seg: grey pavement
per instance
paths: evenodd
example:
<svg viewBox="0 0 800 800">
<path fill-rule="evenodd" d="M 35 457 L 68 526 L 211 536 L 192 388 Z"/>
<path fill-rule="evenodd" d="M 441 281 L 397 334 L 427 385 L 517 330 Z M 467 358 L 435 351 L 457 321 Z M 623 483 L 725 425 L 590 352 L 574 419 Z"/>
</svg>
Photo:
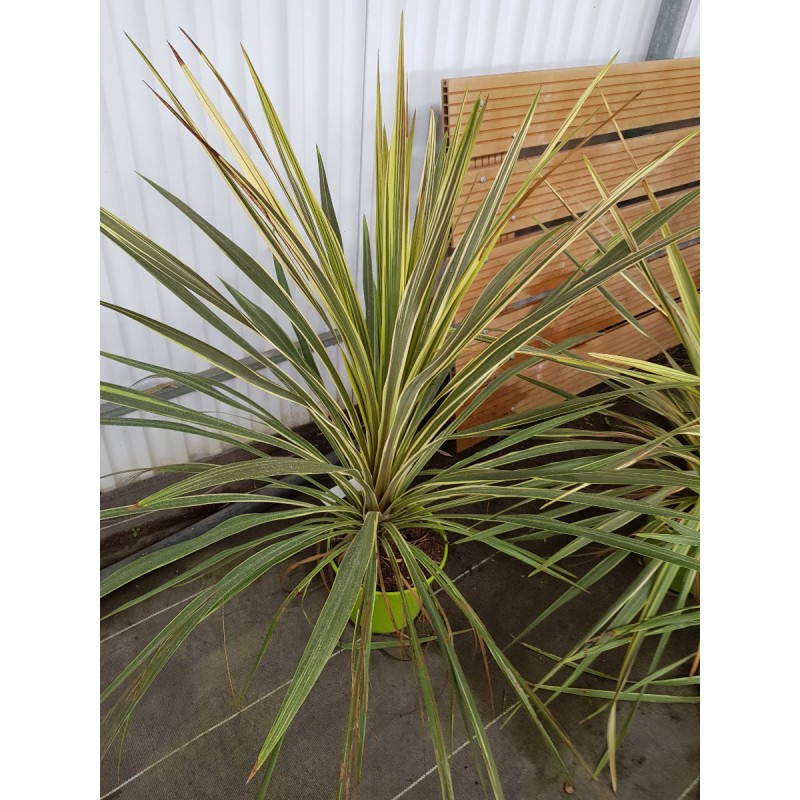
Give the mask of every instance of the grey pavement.
<svg viewBox="0 0 800 800">
<path fill-rule="evenodd" d="M 101 765 L 101 797 L 119 800 L 254 798 L 258 782 L 244 783 L 281 701 L 326 593 L 320 582 L 288 610 L 241 707 L 235 706 L 230 685 L 239 688 L 258 650 L 269 621 L 286 596 L 276 574 L 266 575 L 259 581 L 198 627 L 161 673 L 138 707 L 119 758 L 113 750 Z M 374 652 L 371 666 L 369 719 L 361 797 L 365 800 L 426 800 L 439 796 L 438 777 L 412 669 L 397 649 Z M 510 701 L 497 674 L 490 670 L 491 692 L 483 662 L 469 635 L 459 637 L 459 652 L 482 714 L 508 800 L 612 797 L 607 771 L 593 782 L 576 768 L 573 794 L 564 792 L 564 782 L 529 719 L 509 712 Z M 695 800 L 699 795 L 699 706 L 692 704 L 642 704 L 618 755 L 619 800 Z M 275 800 L 335 798 L 350 682 L 349 651 L 336 651 L 287 735 L 268 795 Z M 471 544 L 451 548 L 447 571 L 503 646 L 562 590 L 547 576 L 526 577 L 522 564 Z M 104 687 L 188 600 L 215 578 L 211 576 L 170 590 L 101 623 L 101 682 Z M 533 640 L 541 649 L 562 653 L 591 618 L 626 580 L 626 572 L 638 569 L 632 558 L 590 595 L 580 598 L 542 626 Z M 563 695 L 550 708 L 591 767 L 604 751 L 606 717 L 580 722 L 599 705 L 597 700 Z M 452 772 L 458 800 L 475 800 L 490 796 L 482 782 L 457 712 L 453 732 Z M 426 648 L 426 659 L 444 719 L 448 718 L 451 697 L 446 671 L 434 643 Z M 104 612 L 183 569 L 183 561 L 116 593 L 103 604 Z M 523 646 L 514 646 L 508 654 L 526 679 L 535 680 L 550 662 Z M 675 658 L 688 654 L 697 643 L 676 635 L 670 645 Z M 576 766 L 576 759 L 564 749 L 566 763 Z M 451 612 L 455 629 L 459 627 L 458 611 Z"/>
</svg>

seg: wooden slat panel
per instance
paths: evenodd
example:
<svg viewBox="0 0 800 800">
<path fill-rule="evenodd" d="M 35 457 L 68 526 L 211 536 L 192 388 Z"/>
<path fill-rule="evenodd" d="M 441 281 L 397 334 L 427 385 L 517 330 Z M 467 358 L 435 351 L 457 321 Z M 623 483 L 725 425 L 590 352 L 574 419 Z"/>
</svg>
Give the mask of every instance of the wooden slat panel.
<svg viewBox="0 0 800 800">
<path fill-rule="evenodd" d="M 485 120 L 490 126 L 480 138 L 473 152 L 474 158 L 506 151 L 513 133 L 519 128 L 529 105 L 541 85 L 542 91 L 533 126 L 525 140 L 525 148 L 546 145 L 558 129 L 566 114 L 602 67 L 595 66 L 578 68 L 450 79 L 443 80 L 443 104 L 445 128 L 452 133 L 462 102 L 466 97 L 468 106 L 479 97 L 487 99 Z M 623 130 L 699 117 L 699 58 L 614 65 L 584 106 L 577 121 L 586 120 L 593 112 L 599 112 L 592 124 L 600 122 L 606 114 L 602 96 L 606 96 L 613 111 L 641 90 L 640 95 L 618 115 L 617 121 Z M 609 123 L 597 133 L 614 131 L 613 123 Z"/>
<path fill-rule="evenodd" d="M 634 168 L 622 142 L 615 141 L 580 149 L 562 167 L 556 170 L 549 182 L 574 211 L 579 213 L 597 202 L 599 194 L 580 154 L 586 154 L 610 191 L 630 175 Z M 506 228 L 506 233 L 522 230 L 535 225 L 565 218 L 568 214 L 562 200 L 543 182 L 531 194 L 520 207 Z M 682 148 L 649 176 L 648 182 L 655 192 L 694 182 L 699 178 L 699 135 Z M 454 227 L 453 238 L 456 243 L 466 230 L 469 221 L 490 189 L 500 169 L 500 164 L 469 168 L 456 213 L 461 215 Z M 690 132 L 686 128 L 630 139 L 628 145 L 638 165 L 642 166 L 658 156 Z M 531 162 L 523 160 L 514 169 L 504 198 L 509 201 L 533 166 Z M 644 195 L 643 189 L 638 185 L 627 194 L 628 199 Z"/>
<path fill-rule="evenodd" d="M 541 337 L 556 342 L 572 337 L 605 330 L 625 320 L 622 316 L 596 288 L 577 301 L 542 331 Z M 604 288 L 634 317 L 652 308 L 652 303 L 637 290 L 622 274 L 613 277 L 604 284 Z M 667 257 L 651 260 L 650 266 L 657 280 L 671 296 L 676 296 L 677 290 Z M 497 330 L 505 330 L 529 314 L 536 304 L 532 304 L 500 315 L 496 320 Z M 683 250 L 682 255 L 695 283 L 699 288 L 700 245 L 696 244 Z M 627 271 L 628 277 L 640 288 L 650 294 L 645 281 L 640 272 L 636 269 Z"/>
<path fill-rule="evenodd" d="M 655 78 L 637 83 L 634 91 L 630 86 L 614 87 L 602 93 L 611 109 L 626 107 L 617 115 L 622 118 L 634 108 L 648 126 L 667 122 L 672 123 L 693 118 L 698 108 L 699 88 L 697 73 L 693 73 L 663 82 Z M 525 91 L 515 96 L 507 94 L 488 97 L 481 126 L 480 139 L 487 142 L 495 139 L 503 145 L 497 152 L 503 152 L 527 113 L 531 100 L 531 91 Z M 532 125 L 536 127 L 547 125 L 554 133 L 575 104 L 571 96 L 560 101 L 552 97 L 544 106 L 541 98 L 536 109 Z M 643 95 L 625 105 L 639 91 Z M 599 132 L 613 132 L 613 124 Z M 513 117 L 517 120 L 512 126 L 509 120 Z M 486 135 L 488 131 L 494 132 L 493 136 Z M 634 126 L 627 125 L 622 129 L 629 129 Z M 598 122 L 602 119 L 598 111 Z"/>
<path fill-rule="evenodd" d="M 647 360 L 663 350 L 678 344 L 678 339 L 670 325 L 661 314 L 654 312 L 639 320 L 642 326 L 655 340 L 643 335 L 630 325 L 626 324 L 592 339 L 575 348 L 574 352 L 586 356 L 591 352 L 615 354 Z M 515 377 L 471 415 L 463 427 L 467 428 L 512 414 L 558 402 L 560 396 Z M 549 362 L 543 362 L 526 371 L 525 375 L 578 395 L 596 383 L 596 379 L 587 373 Z M 459 449 L 466 448 L 478 440 L 459 441 Z"/>
<path fill-rule="evenodd" d="M 537 233 L 512 239 L 495 247 L 491 256 L 476 278 L 462 302 L 456 320 L 460 322 L 490 281 L 510 260 L 536 240 L 541 234 Z M 574 265 L 565 254 L 550 263 L 512 302 L 517 302 L 554 289 L 575 272 Z M 675 215 L 669 223 L 673 231 L 699 223 L 700 204 L 699 197 Z M 596 244 L 585 234 L 569 248 L 573 256 L 582 262 L 595 252 Z M 607 213 L 591 228 L 591 232 L 604 240 L 617 233 L 618 229 L 611 214 Z M 650 202 L 644 201 L 622 208 L 621 213 L 626 222 L 632 223 L 651 211 Z M 663 208 L 676 200 L 680 194 L 661 197 L 658 204 Z M 652 241 L 661 234 L 656 233 L 646 241 Z"/>
<path fill-rule="evenodd" d="M 651 105 L 639 109 L 641 115 L 634 121 L 642 123 L 638 126 L 628 125 L 621 130 L 642 129 L 666 123 L 678 123 L 682 125 L 685 121 L 697 118 L 696 110 L 699 103 L 699 87 L 695 84 L 694 88 L 688 88 L 657 98 L 648 98 Z M 478 142 L 473 152 L 473 159 L 487 158 L 490 154 L 476 151 L 489 150 L 493 154 L 506 152 L 515 135 L 518 125 L 509 134 L 509 126 L 502 115 L 482 124 Z M 561 107 L 555 108 L 543 116 L 535 115 L 532 127 L 544 126 L 551 127 L 559 126 L 571 109 L 571 104 L 566 103 Z M 599 115 L 593 121 L 588 123 L 585 130 L 577 131 L 576 138 L 601 135 L 614 132 L 612 121 L 597 130 L 597 125 L 604 119 Z M 627 92 L 624 96 L 606 98 L 612 111 L 623 108 L 626 101 L 630 99 L 631 93 Z M 512 106 L 507 109 L 498 109 L 496 113 L 501 114 L 504 110 L 511 116 L 519 115 L 520 125 L 528 106 L 521 110 Z M 630 106 L 641 102 L 641 98 L 637 98 Z M 621 117 L 627 110 L 627 106 L 620 113 Z"/>
<path fill-rule="evenodd" d="M 504 157 L 538 87 L 542 90 L 532 128 L 523 145 L 527 148 L 540 148 L 551 140 L 565 116 L 601 68 L 591 67 L 444 80 L 443 85 L 444 124 L 451 134 L 462 102 L 470 105 L 479 97 L 487 103 L 483 123 L 457 208 L 460 218 L 452 231 L 454 244 L 463 234 L 468 223 L 494 183 Z M 605 101 L 614 112 L 624 106 L 615 119 L 621 130 L 632 132 L 626 142 L 640 168 L 689 133 L 699 115 L 699 58 L 614 65 L 584 106 L 577 123 L 596 115 L 579 136 L 614 133 L 614 123 L 599 124 L 608 114 Z M 621 140 L 590 143 L 570 154 L 548 179 L 553 188 L 540 184 L 521 206 L 463 301 L 457 320 L 462 319 L 493 275 L 539 236 L 538 226 L 582 213 L 600 198 L 582 158 L 587 156 L 609 189 L 616 187 L 635 168 Z M 605 330 L 574 350 L 579 353 L 604 352 L 647 358 L 679 342 L 668 323 L 659 313 L 647 311 L 651 304 L 622 276 L 616 276 L 604 285 L 656 337 L 654 342 L 627 323 L 597 290 L 582 298 L 540 333 L 545 340 L 557 341 Z M 560 396 L 515 377 L 471 416 L 467 426 L 559 401 Z M 575 272 L 574 263 L 562 255 L 523 289 L 492 325 L 493 330 L 504 330 L 529 314 L 541 298 Z M 653 190 L 668 193 L 661 201 L 662 207 L 678 197 L 677 188 L 699 181 L 699 140 L 697 136 L 647 179 Z M 576 394 L 596 383 L 595 377 L 547 362 L 528 370 L 528 376 Z M 640 185 L 628 193 L 622 215 L 630 223 L 651 210 Z M 531 169 L 540 151 L 533 150 L 515 166 L 504 200 L 510 199 Z M 669 223 L 675 231 L 699 222 L 699 202 L 695 201 Z M 650 260 L 651 268 L 668 291 L 676 292 L 666 256 Z M 695 281 L 699 285 L 699 243 L 684 246 L 683 255 Z M 582 262 L 595 251 L 595 244 L 585 235 L 571 246 L 572 255 Z M 618 232 L 610 213 L 591 229 L 603 241 Z M 484 346 L 477 344 L 466 349 L 455 362 L 458 370 Z M 630 278 L 642 287 L 644 281 L 636 270 L 629 270 Z M 522 355 L 507 364 L 521 363 Z"/>
</svg>

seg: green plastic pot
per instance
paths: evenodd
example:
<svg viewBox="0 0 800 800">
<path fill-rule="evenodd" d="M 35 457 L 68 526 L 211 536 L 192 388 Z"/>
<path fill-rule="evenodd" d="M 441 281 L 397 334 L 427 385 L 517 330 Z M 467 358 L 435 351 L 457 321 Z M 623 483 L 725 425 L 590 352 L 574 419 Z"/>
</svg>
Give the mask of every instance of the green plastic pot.
<svg viewBox="0 0 800 800">
<path fill-rule="evenodd" d="M 406 627 L 407 621 L 405 617 L 402 596 L 405 595 L 405 602 L 412 622 L 419 614 L 421 609 L 418 595 L 414 592 L 406 589 L 384 593 L 377 588 L 373 608 L 371 630 L 373 634 L 391 634 Z M 442 531 L 436 531 L 443 537 L 445 544 L 444 552 L 439 566 L 444 567 L 448 554 L 448 545 L 446 537 Z M 357 610 L 362 598 L 362 593 L 360 590 L 356 605 L 350 616 L 351 621 L 355 623 L 357 616 Z M 338 566 L 332 562 L 333 571 L 338 573 Z M 432 583 L 433 575 L 427 579 L 428 585 Z"/>
</svg>

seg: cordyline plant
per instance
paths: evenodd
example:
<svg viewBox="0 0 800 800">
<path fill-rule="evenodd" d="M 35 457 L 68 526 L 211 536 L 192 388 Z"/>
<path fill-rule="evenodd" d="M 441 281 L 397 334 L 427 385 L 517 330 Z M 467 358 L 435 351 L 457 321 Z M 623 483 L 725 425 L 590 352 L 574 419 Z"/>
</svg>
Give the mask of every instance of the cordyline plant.
<svg viewBox="0 0 800 800">
<path fill-rule="evenodd" d="M 137 559 L 101 581 L 104 596 L 152 571 L 266 521 L 283 523 L 282 530 L 221 551 L 161 586 L 156 592 L 225 563 L 231 568 L 190 602 L 104 690 L 103 749 L 124 736 L 138 701 L 193 629 L 266 573 L 319 546 L 324 553 L 291 593 L 297 597 L 324 568 L 338 562 L 338 572 L 249 778 L 263 769 L 263 795 L 287 730 L 343 635 L 352 654 L 352 683 L 338 796 L 348 796 L 360 776 L 367 720 L 373 610 L 380 554 L 396 554 L 405 562 L 407 578 L 394 567 L 398 585 L 414 589 L 441 653 L 458 709 L 494 797 L 504 796 L 498 770 L 442 604 L 445 598 L 455 604 L 566 775 L 560 747 L 570 743 L 536 693 L 527 685 L 454 582 L 403 533 L 416 528 L 442 530 L 453 545 L 474 540 L 573 584 L 563 573 L 509 538 L 530 529 L 530 519 L 462 518 L 463 506 L 500 497 L 552 503 L 537 518 L 538 532 L 573 534 L 682 567 L 696 568 L 696 559 L 651 542 L 614 533 L 624 516 L 648 514 L 659 520 L 684 519 L 683 511 L 627 497 L 639 489 L 667 492 L 693 483 L 693 476 L 670 469 L 620 470 L 597 459 L 568 455 L 579 443 L 533 443 L 537 437 L 586 413 L 586 398 L 479 427 L 463 427 L 472 412 L 512 376 L 499 368 L 567 307 L 611 276 L 695 232 L 694 226 L 644 244 L 695 196 L 691 193 L 633 226 L 629 236 L 596 257 L 525 319 L 494 339 L 452 376 L 452 364 L 521 290 L 634 187 L 675 152 L 685 139 L 609 191 L 578 219 L 548 231 L 500 270 L 459 325 L 454 322 L 458 307 L 517 207 L 571 152 L 563 149 L 581 127 L 575 123 L 582 105 L 609 67 L 600 70 L 510 199 L 504 196 L 537 107 L 535 97 L 494 183 L 456 247 L 449 249 L 455 210 L 484 111 L 477 102 L 461 119 L 453 136 L 437 145 L 434 115 L 430 116 L 421 178 L 413 213 L 410 181 L 413 126 L 408 123 L 401 34 L 394 123 L 384 128 L 378 85 L 374 227 L 363 226 L 363 285 L 358 288 L 346 258 L 321 159 L 318 197 L 303 172 L 265 88 L 244 53 L 280 163 L 272 160 L 256 129 L 209 60 L 196 48 L 248 131 L 269 180 L 234 134 L 182 58 L 173 50 L 191 86 L 233 157 L 231 161 L 204 134 L 152 65 L 161 101 L 204 149 L 274 255 L 274 274 L 167 190 L 147 182 L 203 231 L 270 302 L 266 308 L 225 283 L 226 295 L 142 233 L 103 209 L 101 231 L 251 359 L 243 362 L 177 328 L 108 303 L 104 305 L 162 335 L 257 390 L 305 409 L 334 456 L 329 457 L 258 403 L 225 383 L 106 353 L 109 358 L 168 378 L 256 418 L 253 429 L 121 386 L 102 384 L 104 400 L 156 416 L 148 419 L 106 418 L 103 423 L 152 427 L 208 436 L 240 448 L 254 458 L 234 465 L 207 467 L 131 507 L 106 510 L 105 518 L 215 503 L 258 500 L 257 496 L 208 491 L 245 478 L 278 487 L 288 475 L 324 476 L 332 488 L 311 477 L 291 498 L 267 498 L 281 510 L 237 516 L 194 540 Z M 453 798 L 446 720 L 437 705 L 419 634 L 412 623 L 403 631 L 434 751 L 442 797 Z M 439 472 L 428 467 L 432 456 L 455 437 L 497 437 L 479 452 Z M 343 368 L 337 369 L 321 335 L 301 311 L 295 296 L 305 300 L 335 337 Z M 523 448 L 520 457 L 558 452 L 562 459 L 542 468 L 518 469 L 507 448 Z M 281 353 L 291 370 L 267 358 L 236 331 L 239 325 Z M 595 528 L 570 522 L 570 513 L 587 507 L 604 509 L 603 523 Z M 630 448 L 630 444 L 587 442 L 604 458 Z M 265 640 L 253 668 L 259 665 L 285 602 L 275 620 L 265 621 Z M 254 444 L 270 445 L 285 455 L 264 455 Z M 272 315 L 277 309 L 289 320 L 291 335 Z"/>
<path fill-rule="evenodd" d="M 650 488 L 644 495 L 648 501 L 679 512 L 675 517 L 655 515 L 633 534 L 638 540 L 662 544 L 665 550 L 697 560 L 693 568 L 660 558 L 644 559 L 641 571 L 561 658 L 547 653 L 557 663 L 532 689 L 551 692 L 547 705 L 563 692 L 607 700 L 592 716 L 608 711 L 607 748 L 594 771 L 598 773 L 608 765 L 613 788 L 617 787 L 616 753 L 640 702 L 698 702 L 699 697 L 674 693 L 674 687 L 698 685 L 699 648 L 676 661 L 664 663 L 667 645 L 674 632 L 685 630 L 699 631 L 700 494 L 697 484 L 667 489 Z M 650 466 L 698 476 L 700 467 L 700 295 L 679 246 L 670 243 L 660 255 L 665 257 L 670 271 L 662 280 L 645 258 L 625 277 L 656 314 L 666 319 L 683 350 L 684 358 L 677 361 L 616 297 L 603 287 L 606 297 L 639 332 L 653 341 L 667 364 L 593 351 L 587 358 L 571 352 L 542 354 L 543 359 L 589 373 L 606 388 L 596 396 L 597 408 L 612 423 L 616 435 L 636 445 L 624 454 L 615 454 L 606 459 L 605 468 Z M 513 641 L 523 640 L 553 613 L 621 565 L 630 553 L 623 548 L 609 548 L 588 573 L 532 621 Z M 587 538 L 574 538 L 551 557 L 544 566 L 554 567 L 592 544 Z M 610 236 L 601 251 L 620 241 L 634 242 L 632 230 L 617 208 L 609 209 L 618 232 Z M 618 673 L 612 675 L 590 668 L 598 658 L 615 650 L 624 652 Z M 648 637 L 656 639 L 645 672 L 634 677 L 634 667 Z M 608 689 L 580 687 L 580 677 L 589 675 L 612 682 Z M 654 213 L 660 212 L 659 202 L 646 180 L 641 183 Z M 589 164 L 590 171 L 600 194 L 608 197 L 608 188 Z M 632 703 L 621 725 L 617 716 L 620 700 Z M 671 236 L 670 224 L 663 225 L 662 235 Z M 674 676 L 683 667 L 684 675 Z M 567 676 L 556 682 L 559 673 Z"/>
</svg>

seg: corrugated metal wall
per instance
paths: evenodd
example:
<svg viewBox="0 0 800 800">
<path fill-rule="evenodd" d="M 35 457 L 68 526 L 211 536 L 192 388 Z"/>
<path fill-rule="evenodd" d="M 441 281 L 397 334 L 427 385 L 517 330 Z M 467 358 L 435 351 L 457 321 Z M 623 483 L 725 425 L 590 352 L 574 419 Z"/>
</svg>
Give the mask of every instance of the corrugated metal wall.
<svg viewBox="0 0 800 800">
<path fill-rule="evenodd" d="M 371 214 L 376 69 L 379 53 L 386 114 L 390 113 L 400 14 L 405 12 L 406 56 L 411 106 L 425 122 L 430 108 L 440 113 L 440 81 L 444 77 L 604 63 L 616 50 L 620 61 L 644 60 L 661 0 L 433 0 L 137 0 L 104 0 L 101 8 L 101 201 L 107 208 L 141 229 L 214 282 L 218 276 L 251 293 L 252 289 L 204 237 L 134 174 L 136 170 L 169 189 L 214 223 L 258 259 L 270 256 L 205 155 L 141 82 L 153 82 L 144 63 L 125 38 L 126 32 L 141 46 L 198 121 L 204 117 L 164 40 L 173 42 L 215 102 L 225 109 L 221 94 L 178 29 L 182 26 L 207 52 L 253 119 L 260 119 L 260 106 L 246 73 L 238 44 L 243 43 L 272 97 L 305 169 L 316 176 L 315 144 L 324 157 L 350 263 L 357 272 L 360 214 Z M 104 239 L 101 245 L 101 297 L 166 321 L 239 357 L 225 340 Z M 101 473 L 140 469 L 212 455 L 223 447 L 202 438 L 142 429 L 103 427 Z M 103 349 L 149 362 L 187 370 L 204 370 L 208 365 L 128 320 L 103 309 L 101 317 Z M 698 0 L 693 1 L 676 56 L 699 55 Z M 102 378 L 126 386 L 142 380 L 146 373 L 104 360 Z M 276 399 L 269 409 L 293 426 L 307 421 L 301 412 Z M 188 394 L 179 401 L 193 408 L 220 412 L 213 402 Z M 101 489 L 120 485 L 137 476 L 133 473 L 102 478 Z M 153 378 L 139 387 L 159 384 Z"/>
</svg>

